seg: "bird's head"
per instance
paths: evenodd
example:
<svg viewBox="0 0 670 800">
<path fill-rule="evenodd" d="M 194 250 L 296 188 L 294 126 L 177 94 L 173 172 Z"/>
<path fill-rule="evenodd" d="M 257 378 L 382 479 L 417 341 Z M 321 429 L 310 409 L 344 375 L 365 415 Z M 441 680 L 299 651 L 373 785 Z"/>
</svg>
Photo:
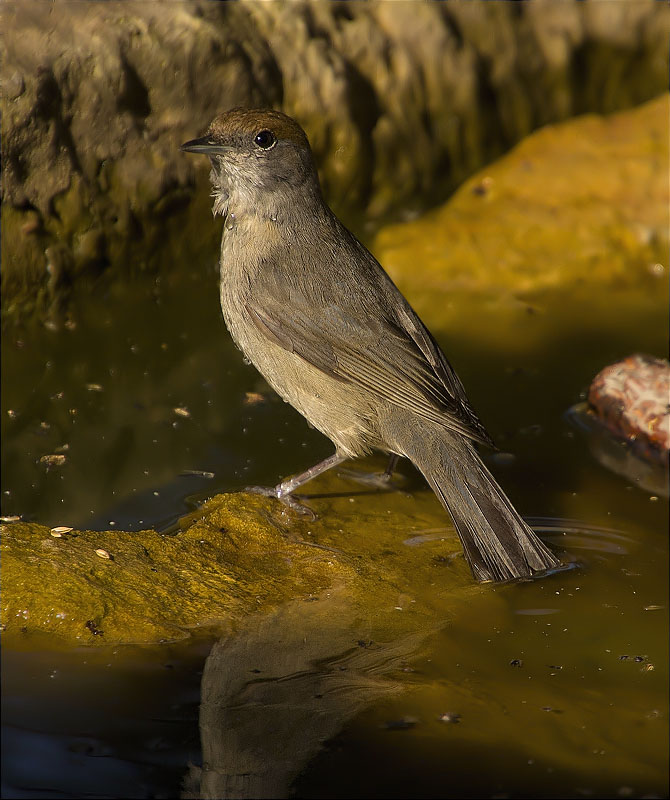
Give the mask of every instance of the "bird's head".
<svg viewBox="0 0 670 800">
<path fill-rule="evenodd" d="M 219 115 L 211 123 L 204 136 L 187 142 L 180 147 L 182 151 L 207 155 L 212 163 L 211 178 L 214 190 L 215 212 L 226 209 L 230 198 L 233 203 L 245 207 L 276 205 L 282 201 L 295 202 L 297 197 L 320 193 L 318 178 L 310 146 L 306 135 L 298 123 L 289 116 L 274 110 L 236 108 Z"/>
</svg>

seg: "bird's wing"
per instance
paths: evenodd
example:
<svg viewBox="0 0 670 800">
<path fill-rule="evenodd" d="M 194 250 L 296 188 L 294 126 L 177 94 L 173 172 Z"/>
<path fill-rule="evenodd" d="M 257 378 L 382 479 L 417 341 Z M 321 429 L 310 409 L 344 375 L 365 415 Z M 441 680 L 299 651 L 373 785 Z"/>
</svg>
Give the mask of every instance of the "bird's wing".
<svg viewBox="0 0 670 800">
<path fill-rule="evenodd" d="M 470 406 L 460 381 L 433 338 L 394 286 L 390 305 L 384 297 L 384 311 L 378 305 L 375 313 L 356 302 L 355 312 L 344 303 L 321 298 L 312 298 L 311 305 L 295 285 L 289 289 L 275 285 L 273 290 L 262 292 L 263 303 L 256 302 L 254 293 L 245 302 L 246 313 L 256 326 L 268 339 L 339 381 L 351 384 L 395 405 L 412 411 L 418 415 L 458 432 L 473 440 L 492 445 L 490 438 Z"/>
</svg>

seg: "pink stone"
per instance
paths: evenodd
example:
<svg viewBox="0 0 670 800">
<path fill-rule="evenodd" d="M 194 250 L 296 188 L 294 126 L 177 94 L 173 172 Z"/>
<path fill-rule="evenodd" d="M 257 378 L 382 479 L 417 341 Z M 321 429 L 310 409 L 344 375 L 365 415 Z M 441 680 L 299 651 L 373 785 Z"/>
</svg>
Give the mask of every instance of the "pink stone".
<svg viewBox="0 0 670 800">
<path fill-rule="evenodd" d="M 637 353 L 603 369 L 593 380 L 589 390 L 588 401 L 596 415 L 612 433 L 631 442 L 635 442 L 639 451 L 647 458 L 666 460 L 670 447 L 670 365 L 668 361 Z"/>
</svg>

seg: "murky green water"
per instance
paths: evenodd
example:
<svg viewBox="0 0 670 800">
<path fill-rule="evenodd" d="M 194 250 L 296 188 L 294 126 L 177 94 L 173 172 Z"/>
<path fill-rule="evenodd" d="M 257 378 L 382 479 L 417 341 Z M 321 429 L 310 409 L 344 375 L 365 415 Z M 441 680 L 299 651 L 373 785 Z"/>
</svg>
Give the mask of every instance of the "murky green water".
<svg viewBox="0 0 670 800">
<path fill-rule="evenodd" d="M 342 641 L 328 658 L 269 677 L 230 655 L 232 645 L 216 646 L 207 660 L 211 641 L 157 648 L 83 649 L 72 652 L 3 651 L 5 749 L 3 769 L 4 797 L 142 797 L 217 796 L 212 775 L 198 766 L 224 752 L 241 788 L 257 785 L 240 736 L 224 736 L 242 710 L 221 700 L 232 678 L 243 683 L 238 698 L 263 689 L 245 731 L 262 744 L 263 762 L 278 784 L 292 780 L 298 797 L 638 797 L 667 795 L 667 560 L 667 502 L 597 464 L 584 439 L 563 416 L 603 365 L 637 350 L 663 355 L 666 337 L 665 300 L 645 291 L 639 296 L 615 289 L 596 298 L 538 298 L 533 312 L 459 300 L 444 309 L 443 320 L 427 319 L 460 373 L 475 406 L 502 450 L 515 456 L 490 456 L 490 465 L 525 516 L 577 520 L 566 534 L 551 529 L 546 538 L 581 566 L 536 583 L 477 588 L 460 602 L 435 604 L 435 620 L 412 641 L 376 642 L 366 622 L 342 619 Z M 129 290 L 97 291 L 76 297 L 70 325 L 54 330 L 36 326 L 3 336 L 2 512 L 53 525 L 126 530 L 168 525 L 200 498 L 253 483 L 269 484 L 328 455 L 332 446 L 270 392 L 231 344 L 220 318 L 213 265 L 192 264 L 187 275 L 135 283 Z M 248 634 L 262 652 L 283 647 L 268 631 Z M 420 599 L 431 595 L 431 585 L 415 586 L 409 574 L 399 590 Z M 403 465 L 410 492 L 429 491 L 409 466 Z M 60 454 L 64 464 L 48 467 L 40 458 Z M 352 678 L 331 686 L 325 678 L 343 674 Z M 198 731 L 198 702 L 208 724 Z M 397 548 L 423 546 L 407 537 Z M 330 720 L 323 728 L 309 728 L 316 719 Z M 435 584 L 445 567 L 435 562 Z"/>
</svg>

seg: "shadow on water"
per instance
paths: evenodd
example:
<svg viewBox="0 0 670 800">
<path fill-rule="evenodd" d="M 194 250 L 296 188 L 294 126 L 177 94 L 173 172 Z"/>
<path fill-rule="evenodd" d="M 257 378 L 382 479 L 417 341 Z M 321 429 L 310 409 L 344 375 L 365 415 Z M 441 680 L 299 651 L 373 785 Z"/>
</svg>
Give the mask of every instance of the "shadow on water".
<svg viewBox="0 0 670 800">
<path fill-rule="evenodd" d="M 603 365 L 636 350 L 663 353 L 664 311 L 621 299 L 616 316 L 589 305 L 546 304 L 543 313 L 496 318 L 465 304 L 450 314 L 439 337 L 502 452 L 485 456 L 513 501 L 562 556 L 579 566 L 538 581 L 501 586 L 475 586 L 457 595 L 435 597 L 451 576 L 449 558 L 435 558 L 429 585 L 399 584 L 396 636 L 381 629 L 373 607 L 363 611 L 337 589 L 313 602 L 297 601 L 268 616 L 251 617 L 235 635 L 174 645 L 54 652 L 29 641 L 21 652 L 3 652 L 4 797 L 287 797 L 292 790 L 298 797 L 638 797 L 667 795 L 667 504 L 634 479 L 613 473 L 591 457 L 587 444 L 563 417 Z M 233 347 L 220 320 L 214 271 L 165 278 L 159 292 L 150 279 L 124 292 L 95 293 L 76 299 L 70 327 L 28 329 L 3 336 L 3 512 L 53 525 L 126 530 L 168 525 L 207 496 L 253 483 L 267 485 L 328 455 L 332 447 L 271 393 Z M 441 537 L 440 512 L 435 500 L 436 525 L 407 532 L 395 547 L 422 549 Z M 410 464 L 402 464 L 403 490 L 424 499 L 429 492 Z M 491 328 L 503 322 L 512 332 L 487 336 L 483 318 Z M 370 495 L 352 483 L 349 495 L 361 502 Z M 66 456 L 60 467 L 40 460 L 53 453 Z M 357 469 L 383 468 L 383 459 L 371 458 Z"/>
</svg>

